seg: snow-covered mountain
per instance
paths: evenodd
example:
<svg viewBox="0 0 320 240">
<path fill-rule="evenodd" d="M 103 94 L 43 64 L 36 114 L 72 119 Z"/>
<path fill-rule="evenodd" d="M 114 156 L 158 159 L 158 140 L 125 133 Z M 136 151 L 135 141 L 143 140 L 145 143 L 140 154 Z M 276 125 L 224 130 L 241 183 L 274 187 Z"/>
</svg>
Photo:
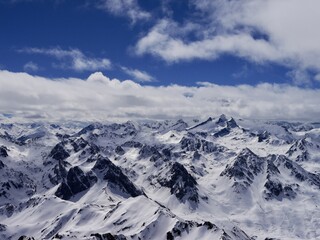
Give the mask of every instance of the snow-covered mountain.
<svg viewBox="0 0 320 240">
<path fill-rule="evenodd" d="M 308 123 L 235 119 L 222 115 L 205 121 L 193 120 L 142 121 L 121 123 L 25 123 L 6 122 L 0 123 L 0 239 L 184 239 L 241 239 L 245 240 L 264 239 L 320 239 L 320 123 Z"/>
</svg>

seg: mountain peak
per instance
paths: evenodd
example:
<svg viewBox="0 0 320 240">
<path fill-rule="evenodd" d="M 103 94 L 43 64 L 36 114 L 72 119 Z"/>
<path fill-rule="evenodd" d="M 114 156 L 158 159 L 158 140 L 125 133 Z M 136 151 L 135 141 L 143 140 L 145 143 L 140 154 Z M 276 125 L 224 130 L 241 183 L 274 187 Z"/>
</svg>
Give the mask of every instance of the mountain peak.
<svg viewBox="0 0 320 240">
<path fill-rule="evenodd" d="M 221 114 L 216 122 L 216 124 L 220 125 L 224 125 L 226 123 L 227 119 L 226 115 L 225 114 Z"/>
</svg>

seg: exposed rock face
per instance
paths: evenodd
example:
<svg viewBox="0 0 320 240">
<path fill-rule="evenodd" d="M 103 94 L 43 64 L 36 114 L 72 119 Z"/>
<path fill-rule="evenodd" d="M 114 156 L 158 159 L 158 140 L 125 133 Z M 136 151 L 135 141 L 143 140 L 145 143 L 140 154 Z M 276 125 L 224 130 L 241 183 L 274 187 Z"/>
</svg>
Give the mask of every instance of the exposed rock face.
<svg viewBox="0 0 320 240">
<path fill-rule="evenodd" d="M 116 190 L 120 190 L 125 196 L 129 196 L 134 197 L 144 194 L 139 190 L 135 187 L 135 186 L 129 179 L 122 171 L 121 168 L 115 165 L 107 158 L 100 155 L 100 156 L 97 157 L 97 160 L 92 170 L 96 175 L 97 177 L 102 179 L 106 181 L 110 187 Z"/>
<path fill-rule="evenodd" d="M 0 170 L 5 167 L 4 163 L 0 160 Z"/>
<path fill-rule="evenodd" d="M 318 144 L 312 143 L 308 138 L 304 138 L 302 139 L 296 140 L 290 148 L 286 153 L 286 155 L 297 162 L 302 162 L 311 160 L 311 156 L 310 152 L 316 152 L 320 151 L 320 145 Z"/>
<path fill-rule="evenodd" d="M 282 166 L 286 168 L 291 171 L 291 176 L 294 176 L 297 180 L 302 181 L 300 182 L 306 181 L 313 185 L 318 186 L 316 187 L 320 188 L 320 176 L 316 174 L 312 173 L 309 172 L 302 168 L 301 166 L 282 155 L 280 155 L 276 160 L 275 162 L 280 166 Z"/>
<path fill-rule="evenodd" d="M 257 134 L 258 140 L 258 142 L 262 142 L 266 140 L 270 137 L 270 133 L 266 131 L 262 131 L 264 132 Z"/>
<path fill-rule="evenodd" d="M 80 168 L 76 166 L 77 167 L 73 167 L 69 170 L 65 181 L 63 181 L 57 190 L 55 194 L 56 196 L 61 198 L 65 200 L 69 200 L 70 198 L 76 194 L 86 190 L 90 188 L 92 184 L 92 183 L 96 182 L 96 178 L 93 176 L 88 175 L 90 174 L 85 174 Z"/>
<path fill-rule="evenodd" d="M 239 128 L 240 128 L 234 119 L 232 118 L 229 120 L 227 120 L 225 115 L 221 115 L 219 119 L 217 120 L 216 124 L 222 126 L 220 127 L 224 127 L 213 135 L 218 138 L 219 137 L 223 137 L 231 133 L 232 129 Z"/>
<path fill-rule="evenodd" d="M 67 178 L 67 182 L 69 186 L 73 193 L 77 193 L 85 190 L 89 188 L 90 187 L 90 183 L 89 178 L 80 168 L 76 166 L 77 167 L 73 167 L 68 171 Z"/>
<path fill-rule="evenodd" d="M 60 160 L 64 160 L 70 156 L 68 152 L 65 149 L 63 145 L 63 143 L 58 143 L 51 151 L 48 156 L 58 161 Z"/>
<path fill-rule="evenodd" d="M 288 185 L 283 186 L 283 185 L 280 181 L 276 179 L 274 180 L 268 179 L 264 186 L 266 189 L 265 194 L 265 198 L 268 200 L 273 199 L 282 200 L 282 198 L 286 198 L 291 199 L 295 198 L 297 194 L 296 194 L 292 188 L 292 186 Z"/>
<path fill-rule="evenodd" d="M 177 131 L 181 131 L 185 130 L 188 126 L 188 124 L 181 119 L 179 119 L 175 124 L 171 126 L 171 128 Z"/>
<path fill-rule="evenodd" d="M 96 129 L 98 129 L 102 127 L 102 124 L 96 123 L 95 124 L 91 124 L 85 127 L 80 131 L 76 134 L 76 136 L 80 136 L 87 133 L 92 131 Z"/>
<path fill-rule="evenodd" d="M 152 157 L 152 161 L 156 161 L 158 159 L 162 157 L 160 156 L 162 156 L 158 150 L 155 146 L 144 145 L 140 150 L 139 153 L 140 158 L 147 158 Z"/>
<path fill-rule="evenodd" d="M 308 142 L 305 138 L 298 140 L 294 142 L 294 143 L 287 152 L 288 155 L 291 156 L 296 152 L 300 150 L 300 151 L 305 152 L 310 147 L 312 147 L 312 144 Z"/>
<path fill-rule="evenodd" d="M 115 150 L 115 153 L 119 155 L 124 155 L 125 153 L 124 149 L 120 146 L 117 146 Z"/>
<path fill-rule="evenodd" d="M 221 151 L 223 148 L 214 144 L 213 142 L 210 142 L 203 139 L 199 139 L 195 137 L 183 137 L 180 142 L 181 146 L 181 148 L 186 150 L 189 151 L 195 151 L 199 150 L 203 151 L 207 153 L 211 153 L 217 151 Z"/>
<path fill-rule="evenodd" d="M 32 237 L 30 237 L 23 235 L 19 237 L 18 240 L 36 240 Z"/>
<path fill-rule="evenodd" d="M 11 217 L 14 212 L 15 208 L 15 206 L 14 205 L 10 203 L 7 203 L 1 206 L 0 207 L 0 215 L 6 215 L 7 217 Z"/>
<path fill-rule="evenodd" d="M 7 203 L 12 204 L 16 204 L 14 203 L 18 201 L 21 199 L 16 199 L 16 196 L 18 192 L 19 196 L 25 198 L 30 197 L 36 192 L 37 188 L 37 187 L 34 181 L 29 175 L 15 169 L 10 168 L 4 165 L 4 167 L 0 169 L 0 203 L 5 204 Z"/>
<path fill-rule="evenodd" d="M 59 184 L 62 180 L 62 179 L 66 178 L 67 174 L 66 165 L 68 164 L 62 160 L 59 160 L 57 164 L 56 163 L 48 174 L 49 181 L 54 185 L 55 185 Z"/>
<path fill-rule="evenodd" d="M 224 128 L 214 134 L 215 137 L 223 137 L 229 134 L 230 133 L 230 129 L 228 128 Z"/>
<path fill-rule="evenodd" d="M 228 129 L 237 128 L 239 127 L 235 120 L 232 118 L 231 119 L 227 121 L 227 127 Z"/>
<path fill-rule="evenodd" d="M 235 186 L 239 187 L 239 184 L 243 186 L 245 190 L 247 188 L 246 187 L 250 186 L 254 179 L 263 169 L 265 160 L 263 158 L 259 157 L 255 154 L 249 149 L 245 147 L 230 165 L 228 163 L 225 169 L 220 175 L 221 176 L 227 176 L 231 179 L 233 178 L 235 182 Z"/>
<path fill-rule="evenodd" d="M 123 142 L 122 147 L 135 148 L 140 148 L 144 145 L 142 143 L 133 141 L 128 141 L 124 143 Z"/>
<path fill-rule="evenodd" d="M 217 125 L 224 126 L 226 123 L 227 119 L 225 115 L 224 114 L 220 115 L 220 116 L 216 122 Z"/>
<path fill-rule="evenodd" d="M 88 144 L 88 142 L 81 137 L 79 138 L 78 138 L 71 142 L 71 144 L 75 152 L 77 152 L 85 148 Z"/>
<path fill-rule="evenodd" d="M 198 193 L 197 184 L 196 180 L 192 177 L 184 167 L 184 166 L 177 162 L 174 162 L 170 167 L 169 171 L 159 178 L 158 181 L 160 184 L 162 186 L 170 188 L 170 192 L 176 196 L 181 202 L 190 201 L 197 203 L 199 202 L 199 198 Z"/>
<path fill-rule="evenodd" d="M 101 234 L 97 233 L 91 234 L 92 237 L 96 237 L 97 240 L 127 240 L 127 238 L 125 236 L 121 235 L 114 235 L 110 233 Z"/>
<path fill-rule="evenodd" d="M 291 199 L 295 198 L 297 196 L 297 192 L 299 188 L 299 182 L 307 181 L 307 182 L 320 188 L 320 179 L 319 175 L 314 174 L 307 171 L 300 166 L 296 163 L 287 158 L 283 155 L 270 155 L 267 159 L 267 180 L 264 186 L 267 189 L 264 191 L 265 197 L 268 200 L 272 199 L 281 200 L 284 198 Z M 283 171 L 288 172 L 289 170 L 289 177 L 290 181 L 287 179 L 285 183 L 279 179 Z"/>
<path fill-rule="evenodd" d="M 73 194 L 70 188 L 67 183 L 63 182 L 62 182 L 55 193 L 56 196 L 60 198 L 65 200 L 69 200 L 73 195 Z"/>
<path fill-rule="evenodd" d="M 5 146 L 0 146 L 0 157 L 5 157 L 3 158 L 8 157 L 7 149 L 8 150 Z"/>
<path fill-rule="evenodd" d="M 168 160 L 172 157 L 172 153 L 170 149 L 168 148 L 164 148 L 164 150 L 163 148 L 161 152 L 164 157 Z"/>
</svg>

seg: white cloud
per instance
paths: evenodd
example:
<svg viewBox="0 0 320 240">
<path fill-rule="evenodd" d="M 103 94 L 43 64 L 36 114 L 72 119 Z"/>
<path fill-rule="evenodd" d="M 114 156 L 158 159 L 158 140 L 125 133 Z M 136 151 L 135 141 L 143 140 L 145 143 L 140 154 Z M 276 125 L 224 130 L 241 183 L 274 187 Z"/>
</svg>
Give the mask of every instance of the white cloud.
<svg viewBox="0 0 320 240">
<path fill-rule="evenodd" d="M 306 89 L 287 85 L 267 84 L 262 84 L 255 86 L 244 85 L 236 86 L 222 86 L 206 83 L 201 83 L 196 87 L 189 87 L 176 85 L 155 87 L 149 86 L 142 86 L 132 81 L 122 81 L 115 79 L 110 79 L 101 73 L 94 73 L 86 80 L 74 78 L 62 79 L 49 79 L 30 75 L 26 73 L 15 73 L 7 71 L 0 71 L 0 113 L 14 114 L 16 116 L 38 116 L 50 120 L 106 120 L 121 120 L 137 118 L 150 118 L 203 117 L 213 116 L 223 113 L 237 117 L 250 118 L 279 119 L 319 119 L 320 113 L 318 106 L 320 99 L 320 90 Z"/>
<path fill-rule="evenodd" d="M 35 72 L 39 70 L 39 66 L 35 63 L 31 61 L 29 62 L 27 62 L 23 67 L 24 71 L 29 72 Z"/>
<path fill-rule="evenodd" d="M 60 60 L 60 62 L 54 66 L 61 68 L 68 68 L 77 71 L 90 71 L 103 70 L 111 68 L 111 63 L 109 59 L 103 58 L 91 58 L 87 56 L 82 52 L 78 49 L 65 50 L 57 47 L 58 48 L 51 48 L 47 49 L 43 48 L 26 48 L 18 50 L 18 52 L 32 54 L 40 54 L 50 56 Z"/>
<path fill-rule="evenodd" d="M 251 60 L 257 62 L 265 61 L 267 59 L 271 61 L 284 60 L 280 53 L 271 45 L 263 39 L 257 40 L 245 33 L 219 35 L 211 38 L 189 42 L 185 42 L 182 38 L 171 36 L 169 32 L 176 32 L 171 28 L 177 26 L 172 24 L 167 20 L 162 20 L 144 37 L 140 39 L 136 46 L 136 53 L 140 55 L 142 54 L 149 53 L 160 57 L 169 62 L 176 62 L 182 60 L 205 59 L 215 59 L 224 53 L 231 53 Z"/>
<path fill-rule="evenodd" d="M 316 0 L 245 0 L 241 1 L 235 0 L 196 0 L 191 2 L 197 17 L 186 19 L 183 24 L 179 24 L 169 19 L 160 20 L 153 28 L 136 43 L 135 50 L 137 54 L 151 54 L 159 57 L 169 62 L 187 61 L 195 59 L 215 59 L 224 54 L 231 54 L 258 63 L 272 62 L 296 69 L 316 71 L 320 72 L 320 29 L 317 25 L 320 21 L 320 1 Z M 193 28 L 186 28 L 186 26 L 193 26 Z"/>
<path fill-rule="evenodd" d="M 125 67 L 121 67 L 121 68 L 123 71 L 134 79 L 141 82 L 151 82 L 155 80 L 154 77 L 147 73 L 147 72 L 136 69 L 133 69 Z"/>
<path fill-rule="evenodd" d="M 287 73 L 288 76 L 292 79 L 294 84 L 296 85 L 305 86 L 311 85 L 311 79 L 309 73 L 303 70 L 297 69 L 296 69 Z"/>
<path fill-rule="evenodd" d="M 150 14 L 139 7 L 137 0 L 101 0 L 98 5 L 99 8 L 107 11 L 115 15 L 120 16 L 124 16 L 129 17 L 133 24 L 134 23 L 139 20 L 145 20 L 149 18 L 150 18 Z"/>
<path fill-rule="evenodd" d="M 246 78 L 248 76 L 249 70 L 248 65 L 246 64 L 242 66 L 240 70 L 232 74 L 232 77 L 236 79 Z"/>
<path fill-rule="evenodd" d="M 315 75 L 314 80 L 319 81 L 320 83 L 320 74 L 316 74 L 318 75 Z"/>
</svg>

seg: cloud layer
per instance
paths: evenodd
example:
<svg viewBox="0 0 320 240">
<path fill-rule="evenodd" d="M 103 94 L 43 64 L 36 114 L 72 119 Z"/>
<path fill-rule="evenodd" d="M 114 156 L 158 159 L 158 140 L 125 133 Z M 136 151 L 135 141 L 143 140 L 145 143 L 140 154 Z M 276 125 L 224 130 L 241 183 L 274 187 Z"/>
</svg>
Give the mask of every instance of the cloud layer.
<svg viewBox="0 0 320 240">
<path fill-rule="evenodd" d="M 149 54 L 159 57 L 168 62 L 190 61 L 196 59 L 214 60 L 224 54 L 228 54 L 240 57 L 256 63 L 276 63 L 300 71 L 306 71 L 313 74 L 320 72 L 320 31 L 318 25 L 320 21 L 320 2 L 316 0 L 308 0 L 304 1 L 298 0 L 245 0 L 241 1 L 235 0 L 196 0 L 189 2 L 195 15 L 178 22 L 168 18 L 160 19 L 145 35 L 138 40 L 135 50 L 138 55 Z M 301 79 L 297 79 L 298 84 Z"/>
<path fill-rule="evenodd" d="M 176 85 L 155 87 L 141 85 L 129 80 L 123 81 L 109 78 L 98 72 L 91 75 L 85 80 L 75 78 L 61 79 L 49 79 L 22 73 L 15 73 L 7 71 L 0 71 L 0 114 L 13 114 L 18 117 L 29 118 L 43 118 L 49 120 L 122 120 L 142 118 L 159 119 L 186 117 L 198 117 L 202 118 L 223 113 L 238 117 L 258 119 L 299 119 L 318 120 L 320 116 L 320 111 L 318 107 L 320 100 L 320 90 L 304 89 L 292 86 L 271 84 L 262 84 L 255 86 L 244 85 L 236 86 L 222 86 L 206 83 L 201 83 L 196 87 L 189 87 Z"/>
<path fill-rule="evenodd" d="M 121 67 L 122 70 L 131 77 L 133 77 L 134 80 L 141 82 L 151 82 L 155 80 L 153 76 L 152 76 L 148 73 L 147 72 L 136 69 L 133 69 L 125 67 Z"/>
<path fill-rule="evenodd" d="M 134 23 L 139 20 L 145 20 L 150 18 L 151 17 L 150 13 L 147 12 L 141 9 L 138 4 L 137 0 L 101 0 L 99 1 L 98 2 L 97 7 L 106 11 L 107 11 L 112 14 L 118 16 L 122 16 L 127 17 L 132 21 L 130 22 Z"/>
<path fill-rule="evenodd" d="M 37 72 L 39 70 L 39 66 L 35 63 L 31 61 L 27 62 L 23 67 L 24 71 L 29 72 Z"/>
<path fill-rule="evenodd" d="M 65 68 L 70 69 L 81 72 L 82 71 L 92 71 L 108 69 L 111 67 L 111 63 L 109 59 L 105 58 L 91 58 L 87 56 L 81 51 L 78 49 L 73 49 L 67 50 L 58 47 L 54 48 L 48 48 L 50 49 L 42 48 L 29 48 L 19 49 L 18 52 L 22 53 L 35 54 L 46 55 L 54 58 L 60 61 L 54 66 L 60 68 Z"/>
</svg>

